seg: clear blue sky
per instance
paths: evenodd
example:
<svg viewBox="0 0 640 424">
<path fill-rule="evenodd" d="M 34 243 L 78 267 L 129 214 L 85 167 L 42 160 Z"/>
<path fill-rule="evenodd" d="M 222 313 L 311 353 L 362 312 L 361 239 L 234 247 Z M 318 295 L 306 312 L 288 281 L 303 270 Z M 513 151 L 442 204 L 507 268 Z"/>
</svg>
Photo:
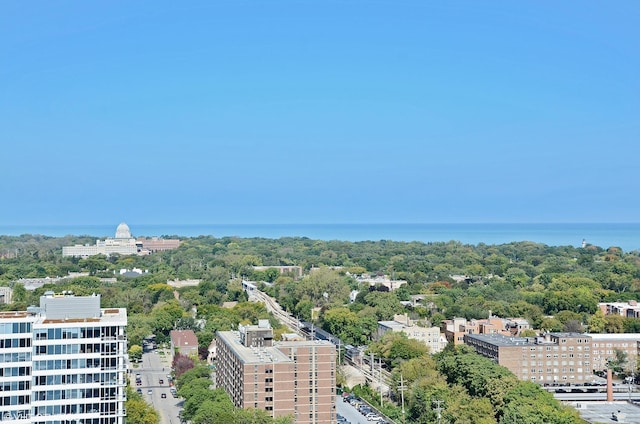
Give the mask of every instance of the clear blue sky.
<svg viewBox="0 0 640 424">
<path fill-rule="evenodd" d="M 640 151 L 640 11 L 639 1 L 468 1 L 330 0 L 196 1 L 0 1 L 0 220 L 3 224 L 210 223 L 639 222 L 638 178 Z"/>
</svg>

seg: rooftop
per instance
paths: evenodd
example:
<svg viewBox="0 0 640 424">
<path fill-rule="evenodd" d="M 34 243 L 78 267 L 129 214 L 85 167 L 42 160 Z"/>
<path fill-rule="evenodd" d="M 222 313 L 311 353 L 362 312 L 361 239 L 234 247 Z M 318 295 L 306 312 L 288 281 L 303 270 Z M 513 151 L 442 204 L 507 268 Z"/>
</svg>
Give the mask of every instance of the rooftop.
<svg viewBox="0 0 640 424">
<path fill-rule="evenodd" d="M 619 401 L 614 402 L 592 401 L 579 401 L 571 404 L 580 412 L 580 417 L 590 423 L 608 423 L 612 422 L 625 423 L 640 423 L 640 407 L 631 403 Z M 618 419 L 613 419 L 615 413 Z"/>
<path fill-rule="evenodd" d="M 217 336 L 230 348 L 243 364 L 254 364 L 274 362 L 293 362 L 290 358 L 278 349 L 275 347 L 269 347 L 253 348 L 244 346 L 241 342 L 240 337 L 240 333 L 237 331 L 218 331 Z"/>
</svg>

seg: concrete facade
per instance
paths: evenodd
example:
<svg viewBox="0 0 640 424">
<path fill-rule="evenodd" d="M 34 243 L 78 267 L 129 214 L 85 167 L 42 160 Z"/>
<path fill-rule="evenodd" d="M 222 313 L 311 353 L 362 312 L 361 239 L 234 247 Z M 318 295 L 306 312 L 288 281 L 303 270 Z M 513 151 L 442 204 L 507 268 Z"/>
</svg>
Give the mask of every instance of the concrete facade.
<svg viewBox="0 0 640 424">
<path fill-rule="evenodd" d="M 95 245 L 85 245 L 63 246 L 62 256 L 80 257 L 84 258 L 100 254 L 107 256 L 114 254 L 125 255 L 147 255 L 155 252 L 169 250 L 177 248 L 180 244 L 180 240 L 173 239 L 149 238 L 141 238 L 138 240 L 132 237 L 129 227 L 124 222 L 118 225 L 114 238 L 107 238 L 104 240 L 97 240 Z"/>
<path fill-rule="evenodd" d="M 125 399 L 127 342 L 125 332 L 127 321 L 126 308 L 100 309 L 100 296 L 61 296 L 48 292 L 40 299 L 40 307 L 31 307 L 26 311 L 0 313 L 0 420 L 21 424 L 124 424 L 126 412 L 124 406 Z"/>
<path fill-rule="evenodd" d="M 429 347 L 429 353 L 437 353 L 442 351 L 447 345 L 447 339 L 441 331 L 439 327 L 422 327 L 417 325 L 404 315 L 396 315 L 393 321 L 378 321 L 377 337 L 380 338 L 387 332 L 391 331 L 396 332 L 401 332 L 411 339 L 417 340 Z"/>
<path fill-rule="evenodd" d="M 633 318 L 640 318 L 640 306 L 637 301 L 631 300 L 627 302 L 607 302 L 598 304 L 599 309 L 606 315 L 619 315 L 624 317 Z"/>
</svg>

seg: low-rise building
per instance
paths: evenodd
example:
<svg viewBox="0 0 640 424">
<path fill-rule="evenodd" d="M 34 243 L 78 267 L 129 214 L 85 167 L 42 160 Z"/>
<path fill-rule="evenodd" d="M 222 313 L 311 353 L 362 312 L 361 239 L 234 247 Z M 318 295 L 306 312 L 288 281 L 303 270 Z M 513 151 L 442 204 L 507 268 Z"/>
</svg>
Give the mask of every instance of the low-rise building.
<svg viewBox="0 0 640 424">
<path fill-rule="evenodd" d="M 598 304 L 599 309 L 606 315 L 618 315 L 629 318 L 640 318 L 640 306 L 636 300 L 630 300 L 626 302 L 604 302 Z"/>
<path fill-rule="evenodd" d="M 171 354 L 178 353 L 187 356 L 198 356 L 198 340 L 194 330 L 171 330 L 170 332 Z"/>
<path fill-rule="evenodd" d="M 0 287 L 0 304 L 10 304 L 12 301 L 12 289 L 9 287 Z"/>
<path fill-rule="evenodd" d="M 467 334 L 498 334 L 506 336 L 519 336 L 525 330 L 530 328 L 528 321 L 523 318 L 503 318 L 490 316 L 488 319 L 477 319 L 467 320 L 464 318 L 455 318 L 448 320 L 443 320 L 441 324 L 442 329 L 448 342 L 456 345 L 460 345 L 464 343 L 464 336 Z"/>
<path fill-rule="evenodd" d="M 401 332 L 411 339 L 417 340 L 425 344 L 429 349 L 430 353 L 436 353 L 440 352 L 446 347 L 447 343 L 445 336 L 441 332 L 439 327 L 424 327 L 417 325 L 405 315 L 395 315 L 393 321 L 378 321 L 377 337 L 380 338 L 386 333 L 390 331 L 397 332 Z"/>
<path fill-rule="evenodd" d="M 291 274 L 296 279 L 301 278 L 303 273 L 302 267 L 298 266 L 286 265 L 288 266 L 283 266 L 277 265 L 279 266 L 253 266 L 253 269 L 257 271 L 264 271 L 268 269 L 276 269 L 281 274 Z"/>
<path fill-rule="evenodd" d="M 356 281 L 360 283 L 367 283 L 370 287 L 381 286 L 385 287 L 389 291 L 394 291 L 402 286 L 407 284 L 407 280 L 396 280 L 392 279 L 385 275 L 372 276 L 368 275 L 362 275 L 358 276 L 355 276 Z"/>
</svg>

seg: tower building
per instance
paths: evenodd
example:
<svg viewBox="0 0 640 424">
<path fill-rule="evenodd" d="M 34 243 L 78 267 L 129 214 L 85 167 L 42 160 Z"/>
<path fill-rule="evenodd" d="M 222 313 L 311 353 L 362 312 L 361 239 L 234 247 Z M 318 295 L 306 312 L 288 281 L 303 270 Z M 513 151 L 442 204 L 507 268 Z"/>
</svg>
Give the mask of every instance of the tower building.
<svg viewBox="0 0 640 424">
<path fill-rule="evenodd" d="M 222 331 L 217 333 L 217 367 L 216 384 L 228 393 L 232 401 L 237 407 L 263 409 L 267 411 L 274 417 L 289 415 L 294 417 L 295 423 L 336 423 L 335 395 L 336 354 L 334 345 L 326 341 L 273 341 L 273 332 L 267 320 L 261 320 L 258 325 L 240 326 L 238 331 Z"/>
<path fill-rule="evenodd" d="M 124 424 L 125 411 L 126 361 L 127 343 L 125 332 L 127 321 L 126 308 L 100 309 L 100 295 L 78 297 L 47 292 L 40 299 L 40 306 L 17 312 L 0 312 L 0 420 L 20 424 Z"/>
</svg>

